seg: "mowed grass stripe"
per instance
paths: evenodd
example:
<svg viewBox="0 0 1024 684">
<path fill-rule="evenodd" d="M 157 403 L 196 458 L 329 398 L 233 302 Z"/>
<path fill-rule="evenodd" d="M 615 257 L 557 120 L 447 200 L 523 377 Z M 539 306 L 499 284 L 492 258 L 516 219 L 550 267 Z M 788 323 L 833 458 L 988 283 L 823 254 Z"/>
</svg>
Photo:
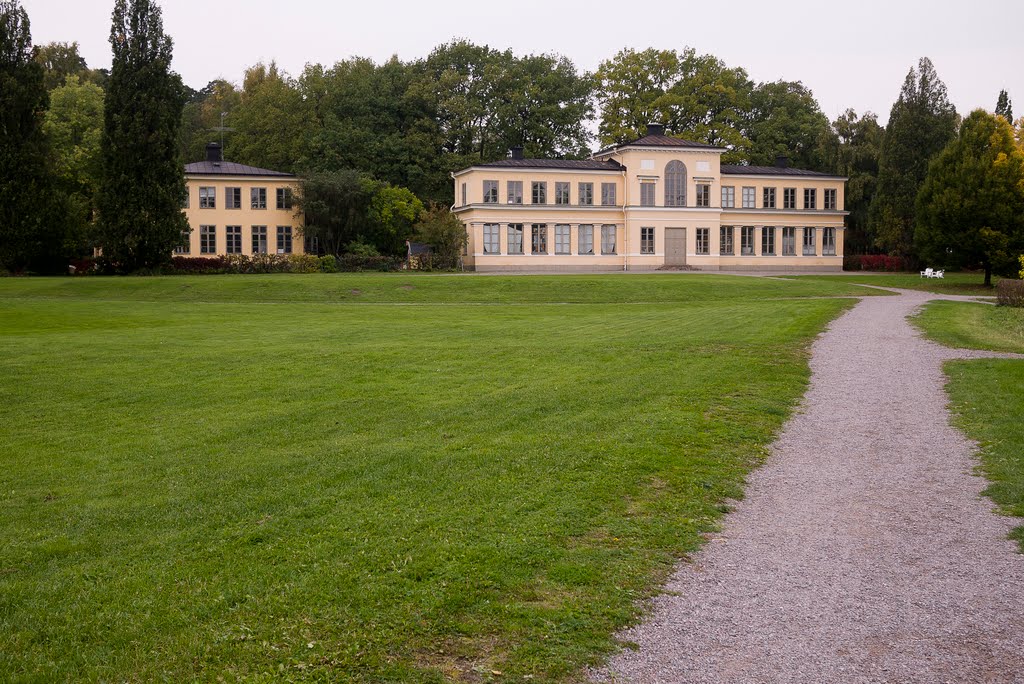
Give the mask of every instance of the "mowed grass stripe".
<svg viewBox="0 0 1024 684">
<path fill-rule="evenodd" d="M 62 301 L 12 296 L 0 304 L 1 395 L 5 429 L 0 453 L 0 678 L 97 680 L 338 679 L 358 682 L 479 680 L 500 669 L 503 681 L 564 681 L 611 648 L 613 631 L 629 621 L 678 557 L 694 550 L 753 467 L 807 385 L 807 344 L 850 300 L 760 301 L 759 280 L 743 279 L 752 300 L 735 295 L 711 303 L 687 294 L 688 280 L 677 279 L 670 304 L 477 308 L 336 307 L 314 302 L 264 308 L 260 303 L 92 303 L 85 292 Z"/>
</svg>

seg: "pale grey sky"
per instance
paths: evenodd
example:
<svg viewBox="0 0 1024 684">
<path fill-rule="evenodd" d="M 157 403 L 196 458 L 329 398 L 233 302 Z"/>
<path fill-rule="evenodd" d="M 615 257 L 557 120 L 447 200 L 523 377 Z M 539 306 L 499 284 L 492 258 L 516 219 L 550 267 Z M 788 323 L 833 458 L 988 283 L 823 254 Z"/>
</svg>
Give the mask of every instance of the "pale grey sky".
<svg viewBox="0 0 1024 684">
<path fill-rule="evenodd" d="M 289 73 L 298 75 L 306 63 L 330 64 L 350 56 L 365 56 L 380 62 L 396 53 L 403 61 L 427 55 L 433 47 L 457 37 L 519 53 L 556 52 L 571 58 L 580 69 L 592 70 L 623 47 L 678 49 L 688 46 L 723 59 L 730 66 L 743 66 L 754 81 L 799 80 L 812 89 L 826 114 L 833 119 L 848 107 L 877 113 L 884 123 L 906 74 L 922 55 L 932 59 L 958 111 L 964 114 L 977 107 L 993 110 L 1000 88 L 1008 89 L 1017 117 L 1024 114 L 1024 0 L 977 0 L 973 2 L 880 0 L 811 1 L 807 0 L 734 0 L 722 3 L 648 0 L 644 2 L 521 0 L 514 2 L 451 0 L 347 3 L 312 0 L 162 0 L 164 23 L 175 44 L 174 66 L 188 85 L 199 89 L 215 77 L 240 82 L 245 68 L 259 61 L 274 60 Z M 114 0 L 21 0 L 31 19 L 34 42 L 77 41 L 91 67 L 109 67 L 109 19 Z"/>
</svg>

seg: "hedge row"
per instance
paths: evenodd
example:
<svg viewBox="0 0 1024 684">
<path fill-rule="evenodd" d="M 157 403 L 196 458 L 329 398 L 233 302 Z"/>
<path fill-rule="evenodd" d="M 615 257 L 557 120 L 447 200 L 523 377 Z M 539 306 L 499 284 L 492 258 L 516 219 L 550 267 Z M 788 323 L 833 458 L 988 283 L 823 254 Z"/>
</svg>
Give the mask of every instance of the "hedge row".
<svg viewBox="0 0 1024 684">
<path fill-rule="evenodd" d="M 906 269 L 906 264 L 903 258 L 897 256 L 881 255 L 848 255 L 844 257 L 844 270 L 849 271 L 872 271 L 901 272 Z"/>
<path fill-rule="evenodd" d="M 205 257 L 193 257 L 175 256 L 168 265 L 160 269 L 158 273 L 171 274 L 226 274 L 348 272 L 373 271 L 390 272 L 408 269 L 425 271 L 454 270 L 459 266 L 458 261 L 429 254 L 415 256 L 409 261 L 402 257 L 376 255 L 372 256 L 349 254 L 338 257 L 331 255 L 319 256 L 307 254 L 256 254 L 252 255 L 225 255 Z M 69 273 L 80 275 L 117 272 L 115 268 L 99 259 L 75 259 L 69 266 Z"/>
</svg>

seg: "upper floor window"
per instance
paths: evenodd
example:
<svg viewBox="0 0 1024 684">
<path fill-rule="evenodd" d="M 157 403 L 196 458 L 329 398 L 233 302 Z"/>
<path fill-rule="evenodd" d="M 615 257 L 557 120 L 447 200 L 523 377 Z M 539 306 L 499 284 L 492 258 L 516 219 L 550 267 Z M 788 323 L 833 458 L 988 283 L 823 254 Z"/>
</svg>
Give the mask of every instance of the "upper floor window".
<svg viewBox="0 0 1024 684">
<path fill-rule="evenodd" d="M 498 203 L 498 180 L 483 180 L 483 199 L 484 203 Z"/>
<path fill-rule="evenodd" d="M 547 182 L 531 182 L 532 195 L 531 202 L 534 204 L 546 204 L 546 196 Z"/>
<path fill-rule="evenodd" d="M 578 184 L 579 205 L 589 206 L 593 204 L 593 183 L 587 182 L 582 182 Z"/>
<path fill-rule="evenodd" d="M 837 189 L 824 189 L 824 210 L 837 210 Z"/>
<path fill-rule="evenodd" d="M 276 208 L 279 210 L 288 210 L 292 209 L 293 198 L 292 197 L 292 192 L 290 188 L 276 188 Z M 463 182 L 463 204 L 465 204 L 465 196 L 466 188 Z"/>
<path fill-rule="evenodd" d="M 225 209 L 241 209 L 241 187 L 227 187 L 225 190 Z"/>
<path fill-rule="evenodd" d="M 216 195 L 214 187 L 199 187 L 199 208 L 208 208 L 213 209 L 216 205 Z"/>
<path fill-rule="evenodd" d="M 616 183 L 601 183 L 601 204 L 605 206 L 613 206 L 617 204 L 616 191 Z"/>
<path fill-rule="evenodd" d="M 640 206 L 651 207 L 655 206 L 655 191 L 656 187 L 654 182 L 650 181 L 642 181 L 640 187 L 641 191 Z"/>
<path fill-rule="evenodd" d="M 189 209 L 190 205 L 190 194 L 186 188 L 186 192 L 183 198 L 181 209 Z"/>
<path fill-rule="evenodd" d="M 251 209 L 267 209 L 267 193 L 266 188 L 260 187 L 253 187 L 251 190 Z"/>
<path fill-rule="evenodd" d="M 555 182 L 555 204 L 560 205 L 566 205 L 570 204 L 570 182 Z"/>
<path fill-rule="evenodd" d="M 706 184 L 696 184 L 696 207 L 710 207 L 710 185 Z"/>
<path fill-rule="evenodd" d="M 784 188 L 784 209 L 796 209 L 796 188 Z"/>
<path fill-rule="evenodd" d="M 724 208 L 735 208 L 735 186 L 722 186 L 722 199 L 721 206 Z"/>
<path fill-rule="evenodd" d="M 686 207 L 687 168 L 681 161 L 673 160 L 666 165 L 665 172 L 665 206 L 669 206 Z M 643 206 L 653 206 L 653 202 L 651 204 Z"/>
<path fill-rule="evenodd" d="M 816 209 L 816 189 L 810 188 L 804 188 L 804 210 L 812 210 Z"/>
<path fill-rule="evenodd" d="M 755 196 L 756 191 L 755 187 L 742 187 L 742 208 L 755 208 Z"/>
<path fill-rule="evenodd" d="M 507 202 L 510 204 L 523 204 L 523 181 L 507 181 Z"/>
<path fill-rule="evenodd" d="M 464 206 L 467 204 L 467 184 L 462 182 L 461 187 L 461 205 Z"/>
<path fill-rule="evenodd" d="M 763 208 L 768 209 L 776 209 L 776 188 L 772 187 L 765 187 L 763 190 Z"/>
</svg>

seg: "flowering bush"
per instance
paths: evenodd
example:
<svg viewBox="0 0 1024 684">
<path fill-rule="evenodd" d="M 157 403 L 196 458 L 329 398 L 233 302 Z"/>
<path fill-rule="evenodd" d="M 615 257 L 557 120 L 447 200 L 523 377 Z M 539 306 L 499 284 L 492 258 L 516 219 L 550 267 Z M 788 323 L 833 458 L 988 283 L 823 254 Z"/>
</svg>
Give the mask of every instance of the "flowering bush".
<svg viewBox="0 0 1024 684">
<path fill-rule="evenodd" d="M 903 258 L 897 256 L 881 255 L 862 255 L 855 257 L 859 262 L 859 267 L 848 270 L 880 271 L 893 272 L 897 272 L 905 270 L 905 263 Z"/>
</svg>

